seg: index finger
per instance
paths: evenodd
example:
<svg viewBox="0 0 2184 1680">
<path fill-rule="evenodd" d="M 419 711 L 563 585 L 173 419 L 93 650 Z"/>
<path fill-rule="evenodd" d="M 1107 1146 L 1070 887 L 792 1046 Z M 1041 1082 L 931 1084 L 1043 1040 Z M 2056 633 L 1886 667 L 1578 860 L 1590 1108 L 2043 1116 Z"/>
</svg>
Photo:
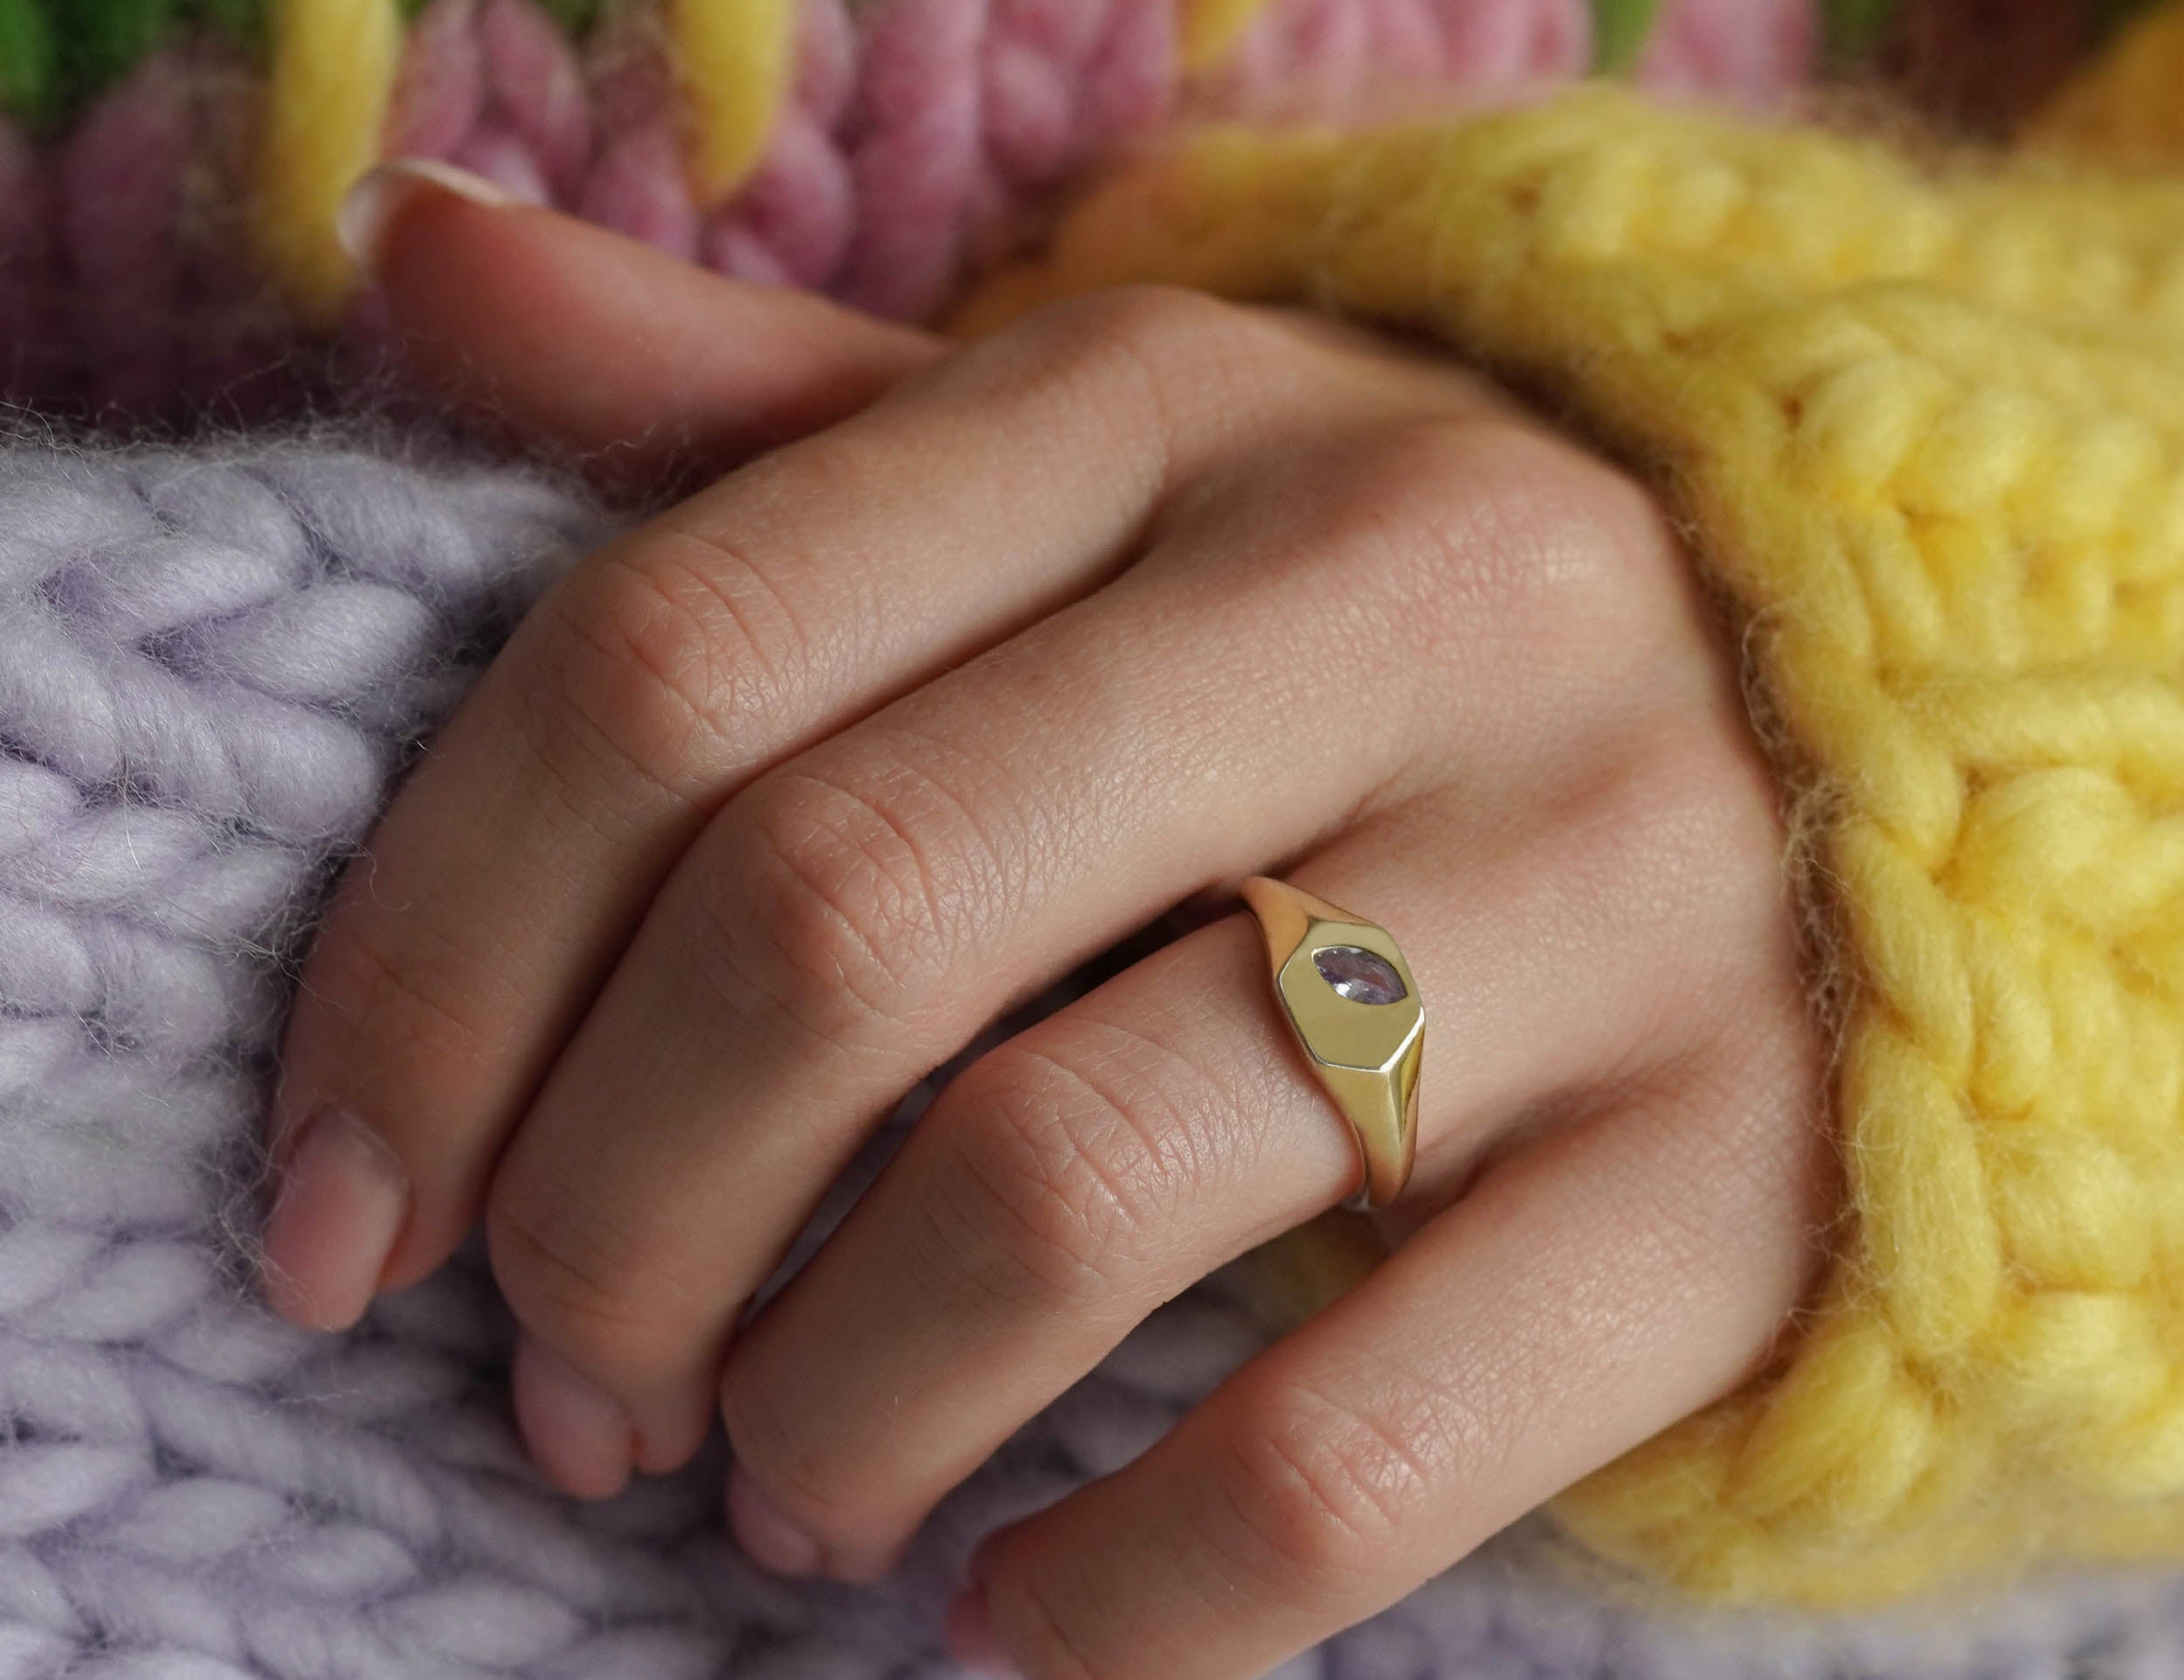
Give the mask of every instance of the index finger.
<svg viewBox="0 0 2184 1680">
<path fill-rule="evenodd" d="M 864 315 L 807 293 L 728 280 L 600 227 L 506 198 L 487 183 L 434 162 L 399 161 L 380 166 L 357 184 L 343 213 L 344 234 L 361 266 L 375 276 L 399 346 L 411 366 L 467 411 L 574 453 L 589 476 L 619 483 L 652 484 L 677 469 L 722 466 L 845 418 L 937 356 L 943 346 L 930 334 Z"/>
</svg>

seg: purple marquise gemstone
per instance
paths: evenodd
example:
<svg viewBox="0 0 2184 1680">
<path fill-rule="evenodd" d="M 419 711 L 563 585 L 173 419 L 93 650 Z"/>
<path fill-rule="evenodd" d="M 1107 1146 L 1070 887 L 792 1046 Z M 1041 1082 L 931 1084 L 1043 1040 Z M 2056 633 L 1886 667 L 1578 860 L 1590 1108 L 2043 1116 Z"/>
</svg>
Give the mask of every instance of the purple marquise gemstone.
<svg viewBox="0 0 2184 1680">
<path fill-rule="evenodd" d="M 1401 977 L 1390 963 L 1375 952 L 1352 945 L 1338 945 L 1317 950 L 1312 956 L 1317 971 L 1337 994 L 1347 999 L 1368 1005 L 1387 1005 L 1400 1001 L 1408 994 Z"/>
</svg>

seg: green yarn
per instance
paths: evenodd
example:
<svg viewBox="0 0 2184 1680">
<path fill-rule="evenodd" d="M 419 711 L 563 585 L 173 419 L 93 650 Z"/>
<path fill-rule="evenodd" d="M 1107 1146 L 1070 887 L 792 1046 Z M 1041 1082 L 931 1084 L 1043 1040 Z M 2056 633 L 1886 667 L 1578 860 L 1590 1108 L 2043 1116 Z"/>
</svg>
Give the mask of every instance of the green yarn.
<svg viewBox="0 0 2184 1680">
<path fill-rule="evenodd" d="M 68 25 L 59 37 L 58 56 L 64 98 L 72 104 L 93 96 L 122 78 L 159 45 L 179 18 L 176 0 L 71 0 Z"/>
<path fill-rule="evenodd" d="M 542 10 L 546 12 L 564 34 L 573 38 L 580 38 L 598 18 L 605 0 L 536 0 Z M 405 18 L 413 19 L 431 3 L 431 0 L 398 0 L 400 10 Z"/>
<path fill-rule="evenodd" d="M 1594 41 L 1593 68 L 1597 73 L 1611 73 L 1628 69 L 1635 60 L 1657 21 L 1658 0 L 1592 0 Z"/>
<path fill-rule="evenodd" d="M 41 0 L 0 0 L 0 111 L 34 126 L 49 117 L 59 93 L 59 77 L 53 32 Z"/>
<path fill-rule="evenodd" d="M 267 47 L 272 0 L 0 0 L 0 112 L 34 127 L 50 127 L 128 75 L 179 29 L 191 25 L 220 36 L 255 57 Z M 537 0 L 560 29 L 573 39 L 596 23 L 605 0 Z M 431 0 L 398 0 L 404 16 L 413 19 Z"/>
<path fill-rule="evenodd" d="M 188 0 L 190 13 L 209 27 L 256 53 L 265 46 L 268 38 L 268 0 Z"/>
<path fill-rule="evenodd" d="M 0 0 L 0 110 L 35 128 L 51 127 L 125 77 L 180 29 L 195 25 L 223 37 L 255 56 L 266 44 L 271 0 Z"/>
</svg>

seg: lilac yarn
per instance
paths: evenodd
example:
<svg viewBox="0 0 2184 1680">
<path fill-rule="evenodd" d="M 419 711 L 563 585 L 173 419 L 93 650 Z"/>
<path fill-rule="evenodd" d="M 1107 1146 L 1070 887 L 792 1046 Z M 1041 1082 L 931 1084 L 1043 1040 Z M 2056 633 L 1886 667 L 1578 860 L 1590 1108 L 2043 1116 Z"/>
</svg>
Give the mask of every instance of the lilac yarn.
<svg viewBox="0 0 2184 1680">
<path fill-rule="evenodd" d="M 316 1339 L 273 1320 L 248 1292 L 259 1105 L 300 945 L 331 865 L 358 844 L 408 746 L 447 712 L 515 613 L 601 529 L 579 501 L 520 472 L 426 466 L 355 446 L 258 444 L 84 453 L 24 444 L 0 450 L 0 1676 L 8 1680 L 944 1680 L 957 1672 L 937 1652 L 940 1609 L 979 1533 L 1131 1458 L 1266 1337 L 1235 1279 L 1219 1279 L 1164 1311 L 1018 1437 L 937 1515 L 896 1577 L 872 1589 L 778 1583 L 749 1570 L 722 1534 L 719 1455 L 596 1508 L 552 1497 L 523 1462 L 506 1414 L 508 1324 L 474 1253 L 377 1308 L 353 1335 Z M 1596 1600 L 1549 1565 L 1549 1537 L 1527 1524 L 1390 1612 L 1282 1670 L 1288 1680 L 2167 1680 L 2184 1670 L 2184 1585 L 2125 1575 L 2043 1584 L 1995 1602 L 1849 1623 L 1654 1618 Z M 833 1199 L 835 1217 L 915 1115 L 913 1103 Z"/>
</svg>

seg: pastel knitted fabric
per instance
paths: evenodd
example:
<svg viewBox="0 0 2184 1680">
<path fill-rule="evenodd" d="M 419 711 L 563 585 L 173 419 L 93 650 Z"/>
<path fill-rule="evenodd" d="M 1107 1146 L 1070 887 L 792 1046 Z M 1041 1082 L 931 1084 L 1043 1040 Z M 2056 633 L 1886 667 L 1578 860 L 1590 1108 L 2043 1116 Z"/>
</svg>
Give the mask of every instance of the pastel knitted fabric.
<svg viewBox="0 0 2184 1680">
<path fill-rule="evenodd" d="M 381 157 L 434 156 L 738 278 L 816 287 L 887 315 L 923 316 L 1041 223 L 1047 201 L 1092 164 L 1185 113 L 1335 114 L 1389 97 L 1501 97 L 1608 64 L 1661 87 L 1766 104 L 1810 77 L 1820 54 L 1817 0 L 630 0 L 605 9 L 571 0 L 0 0 L 0 379 L 14 397 L 142 419 L 207 405 L 248 415 L 282 394 L 297 374 L 295 315 L 369 352 L 376 318 L 333 234 L 342 193 Z"/>
<path fill-rule="evenodd" d="M 2030 1557 L 2174 1556 L 2184 1544 L 2184 1116 L 2183 593 L 2184 190 L 2055 164 L 1920 173 L 1877 147 L 1592 96 L 1367 138 L 1223 135 L 1125 180 L 1068 226 L 1052 265 L 987 308 L 1116 278 L 1165 277 L 1417 324 L 1545 384 L 1658 478 L 1746 617 L 1835 944 L 1854 1216 L 1835 1283 L 1779 1372 L 1612 1469 L 1561 1505 L 1559 1534 L 1716 1597 L 1836 1604 Z M 1008 1447 L 880 1590 L 782 1587 L 746 1570 L 720 1532 L 717 1459 L 591 1511 L 546 1496 L 505 1421 L 506 1324 L 474 1260 L 380 1306 L 357 1337 L 321 1343 L 273 1324 L 249 1296 L 259 1104 L 295 956 L 331 864 L 360 842 L 389 778 L 539 586 L 599 532 L 580 501 L 516 470 L 436 467 L 374 449 L 206 443 L 190 452 L 65 453 L 23 443 L 0 455 L 0 1674 L 3 1677 L 938 1676 L 937 1611 L 975 1535 L 1137 1450 L 1266 1332 L 1226 1286 L 1179 1303 Z M 353 38 L 384 72 L 384 130 L 301 124 L 299 148 L 354 170 L 398 133 L 733 272 L 798 280 L 893 309 L 928 308 L 1093 155 L 1186 92 L 1283 108 L 1306 71 L 1401 46 L 1400 7 L 1242 9 L 1208 67 L 1189 69 L 1178 17 L 1141 40 L 1165 90 L 1123 119 L 1053 123 L 1054 97 L 994 93 L 1003 19 L 1033 31 L 1075 100 L 1128 8 L 803 7 L 778 64 L 798 66 L 762 132 L 722 119 L 712 166 L 749 171 L 719 197 L 662 101 L 697 100 L 655 34 L 679 13 L 616 12 L 583 41 L 522 0 L 479 0 Z M 53 143 L 0 148 L 4 340 L 18 365 L 153 406 L 201 379 L 232 392 L 291 342 L 220 169 L 252 154 L 227 87 L 253 86 L 233 45 L 210 37 L 164 43 L 107 84 Z M 1555 1532 L 1520 1534 L 1291 1670 L 1292 1680 L 1496 1677 L 2173 1677 L 2184 1664 L 2184 1591 L 2154 1576 L 2045 1585 L 1933 1621 L 1794 1622 L 1603 1606 L 1544 1567 Z M 1638 61 L 1776 66 L 1801 64 L 1816 36 L 1722 8 L 1750 34 L 1645 37 Z M 1598 14 L 1544 5 L 1476 62 L 1559 76 Z M 1303 108 L 1347 109 L 1373 80 L 1326 72 Z M 991 192 L 994 158 L 1041 156 L 1025 186 Z M 2102 127 L 2068 102 L 2057 138 L 2102 144 Z M 2161 152 L 2157 95 L 2129 132 Z M 722 71 L 764 80 L 763 52 Z"/>
<path fill-rule="evenodd" d="M 453 704 L 512 616 L 598 531 L 580 502 L 517 471 L 430 467 L 357 447 L 207 444 L 183 452 L 0 448 L 0 1677 L 35 1680 L 946 1680 L 939 1611 L 979 1534 L 1132 1457 L 1268 1334 L 1222 1280 L 1167 1309 L 1008 1446 L 927 1528 L 900 1574 L 874 1588 L 781 1584 L 748 1568 L 722 1531 L 718 1455 L 597 1508 L 552 1497 L 528 1466 L 507 1414 L 505 1315 L 476 1255 L 378 1306 L 353 1335 L 316 1338 L 272 1319 L 249 1288 L 263 1086 L 298 951 L 330 865 L 356 847 L 407 747 Z M 1954 1615 L 1847 1623 L 1650 1615 L 1598 1600 L 1545 1565 L 1543 1534 L 1515 1533 L 1389 1613 L 1282 1670 L 1289 1680 L 2161 1680 L 2184 1668 L 2184 1586 L 2149 1578 L 2053 1583 Z M 839 1190 L 820 1229 L 878 1166 L 899 1125 Z"/>
<path fill-rule="evenodd" d="M 2030 1558 L 2184 1556 L 2184 184 L 2034 162 L 1923 173 L 1879 144 L 1655 107 L 1603 90 L 1535 111 L 1356 136 L 1220 135 L 1109 188 L 1065 229 L 1051 265 L 996 290 L 986 315 L 1053 290 L 1157 277 L 1257 299 L 1302 298 L 1430 330 L 1552 388 L 1661 483 L 1744 619 L 1786 772 L 1807 792 L 1811 881 L 1833 942 L 1842 1043 L 1835 1086 L 1853 1204 L 1836 1272 L 1780 1371 L 1601 1473 L 1560 1506 L 1570 1529 L 1607 1555 L 1706 1594 L 1821 1603 L 1859 1602 Z"/>
</svg>

